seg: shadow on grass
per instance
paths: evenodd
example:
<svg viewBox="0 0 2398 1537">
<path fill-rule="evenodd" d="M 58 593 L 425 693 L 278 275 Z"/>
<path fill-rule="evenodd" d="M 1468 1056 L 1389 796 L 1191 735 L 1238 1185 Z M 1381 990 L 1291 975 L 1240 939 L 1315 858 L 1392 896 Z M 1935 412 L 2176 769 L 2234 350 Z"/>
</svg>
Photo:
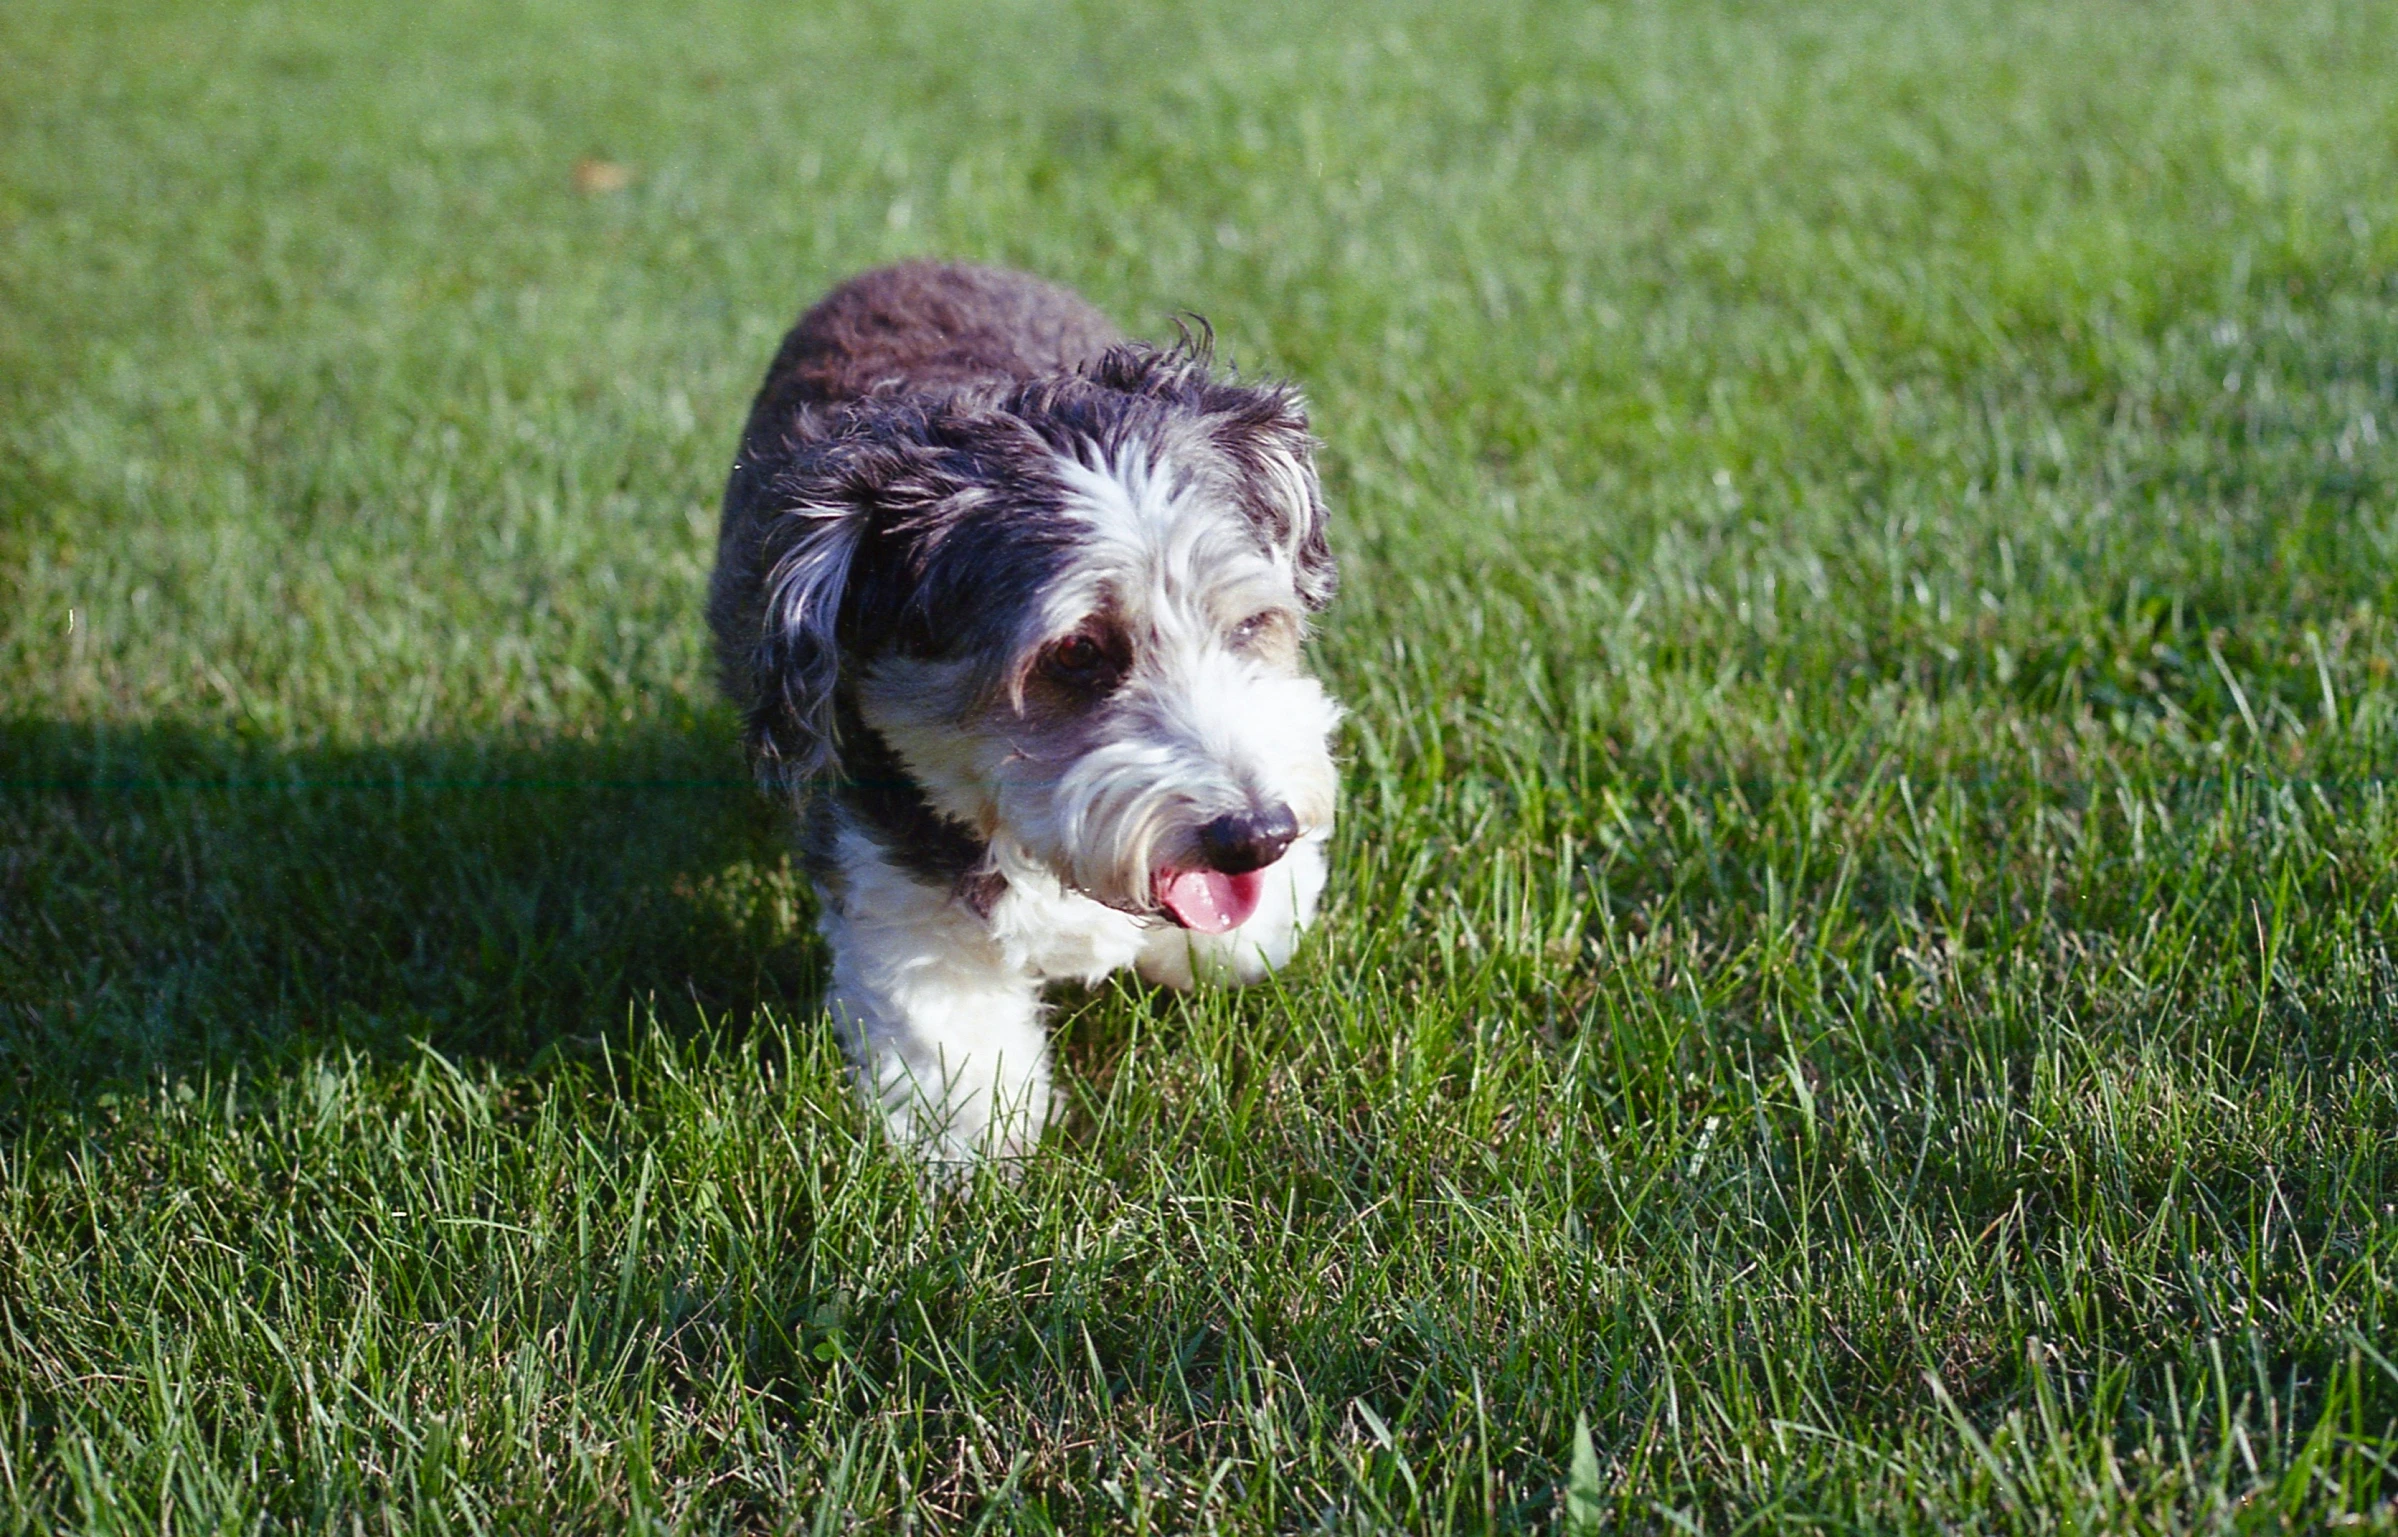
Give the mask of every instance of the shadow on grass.
<svg viewBox="0 0 2398 1537">
<path fill-rule="evenodd" d="M 178 726 L 130 729 L 0 721 L 0 1131 L 12 1133 L 109 1090 L 179 1074 L 265 1070 L 336 1046 L 389 1055 L 426 1041 L 446 1054 L 523 1064 L 547 1052 L 593 1050 L 640 1005 L 671 1025 L 767 1005 L 804 1011 L 819 994 L 820 952 L 776 809 L 746 782 L 728 730 L 666 723 L 586 740 L 424 742 L 384 748 L 277 751 Z"/>
</svg>

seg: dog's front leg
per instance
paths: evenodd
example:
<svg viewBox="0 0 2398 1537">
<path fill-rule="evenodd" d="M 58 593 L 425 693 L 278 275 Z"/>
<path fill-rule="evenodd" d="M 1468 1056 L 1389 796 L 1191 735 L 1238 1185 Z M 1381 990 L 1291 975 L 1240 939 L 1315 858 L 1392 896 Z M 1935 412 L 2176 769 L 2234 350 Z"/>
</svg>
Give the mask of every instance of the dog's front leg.
<svg viewBox="0 0 2398 1537">
<path fill-rule="evenodd" d="M 862 834 L 843 837 L 838 881 L 821 883 L 825 900 L 821 929 L 831 946 L 834 972 L 827 1004 L 858 1074 L 859 1090 L 881 1112 L 893 1140 L 930 1161 L 958 1167 L 986 1158 L 1014 1159 L 1029 1153 L 1038 1141 L 1050 1107 L 1050 1073 L 1037 979 L 1005 957 L 985 921 L 949 888 L 927 884 L 896 868 Z"/>
</svg>

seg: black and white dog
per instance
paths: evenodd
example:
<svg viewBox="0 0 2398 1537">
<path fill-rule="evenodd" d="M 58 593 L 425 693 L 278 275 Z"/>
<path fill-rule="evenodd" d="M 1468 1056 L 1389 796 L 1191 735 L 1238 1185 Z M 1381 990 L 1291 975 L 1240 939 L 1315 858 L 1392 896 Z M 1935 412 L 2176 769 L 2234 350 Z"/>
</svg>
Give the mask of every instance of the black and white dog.
<svg viewBox="0 0 2398 1537">
<path fill-rule="evenodd" d="M 709 611 L 726 687 L 746 715 L 747 746 L 763 780 L 796 803 L 834 963 L 829 1006 L 867 1092 L 901 1143 L 944 1164 L 1022 1155 L 1036 1142 L 1052 1102 L 1039 990 L 1046 979 L 1094 980 L 1126 964 L 1165 986 L 1254 981 L 1286 961 L 1317 906 L 1338 785 L 1328 742 L 1340 712 L 1301 661 L 1306 618 L 1331 598 L 1336 579 L 1303 403 L 1291 388 L 1215 378 L 1207 347 L 1132 344 L 1078 296 L 1016 272 L 914 262 L 853 278 L 805 314 L 783 342 L 754 404 L 727 490 Z"/>
</svg>

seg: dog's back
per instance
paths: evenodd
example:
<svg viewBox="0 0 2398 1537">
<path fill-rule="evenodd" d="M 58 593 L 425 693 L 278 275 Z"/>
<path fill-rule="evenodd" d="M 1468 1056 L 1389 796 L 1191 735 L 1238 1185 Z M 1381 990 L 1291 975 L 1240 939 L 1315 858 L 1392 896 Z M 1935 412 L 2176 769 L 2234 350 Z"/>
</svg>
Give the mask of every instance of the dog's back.
<svg viewBox="0 0 2398 1537">
<path fill-rule="evenodd" d="M 809 410 L 882 390 L 925 391 L 958 387 L 995 379 L 1021 379 L 1084 366 L 1124 338 L 1110 320 L 1075 294 L 1022 273 L 985 267 L 917 261 L 871 271 L 838 286 L 801 318 L 780 346 L 753 407 L 744 442 L 759 446 L 790 430 L 795 418 Z"/>
</svg>

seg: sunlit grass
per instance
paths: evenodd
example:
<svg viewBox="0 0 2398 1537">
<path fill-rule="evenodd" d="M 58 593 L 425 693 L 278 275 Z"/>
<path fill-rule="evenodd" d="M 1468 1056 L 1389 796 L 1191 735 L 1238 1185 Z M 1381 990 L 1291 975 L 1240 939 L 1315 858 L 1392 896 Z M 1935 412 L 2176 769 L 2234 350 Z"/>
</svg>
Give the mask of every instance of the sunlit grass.
<svg viewBox="0 0 2398 1537">
<path fill-rule="evenodd" d="M 2397 816 L 2398 12 L 2365 4 L 1190 7 L 80 7 L 35 0 L 0 11 L 0 1501 L 12 1528 L 1317 1529 L 2079 1529 L 2397 1525 Z M 775 814 L 745 785 L 699 615 L 731 434 L 780 328 L 834 277 L 923 251 L 1022 264 L 1079 287 L 1139 332 L 1203 312 L 1242 365 L 1300 379 L 1323 437 L 1345 587 L 1316 648 L 1351 717 L 1333 903 L 1319 936 L 1271 987 L 1189 1000 L 1112 987 L 1059 1000 L 1070 1109 L 1022 1181 L 933 1199 L 854 1111 L 813 1005 L 823 962 Z"/>
</svg>

